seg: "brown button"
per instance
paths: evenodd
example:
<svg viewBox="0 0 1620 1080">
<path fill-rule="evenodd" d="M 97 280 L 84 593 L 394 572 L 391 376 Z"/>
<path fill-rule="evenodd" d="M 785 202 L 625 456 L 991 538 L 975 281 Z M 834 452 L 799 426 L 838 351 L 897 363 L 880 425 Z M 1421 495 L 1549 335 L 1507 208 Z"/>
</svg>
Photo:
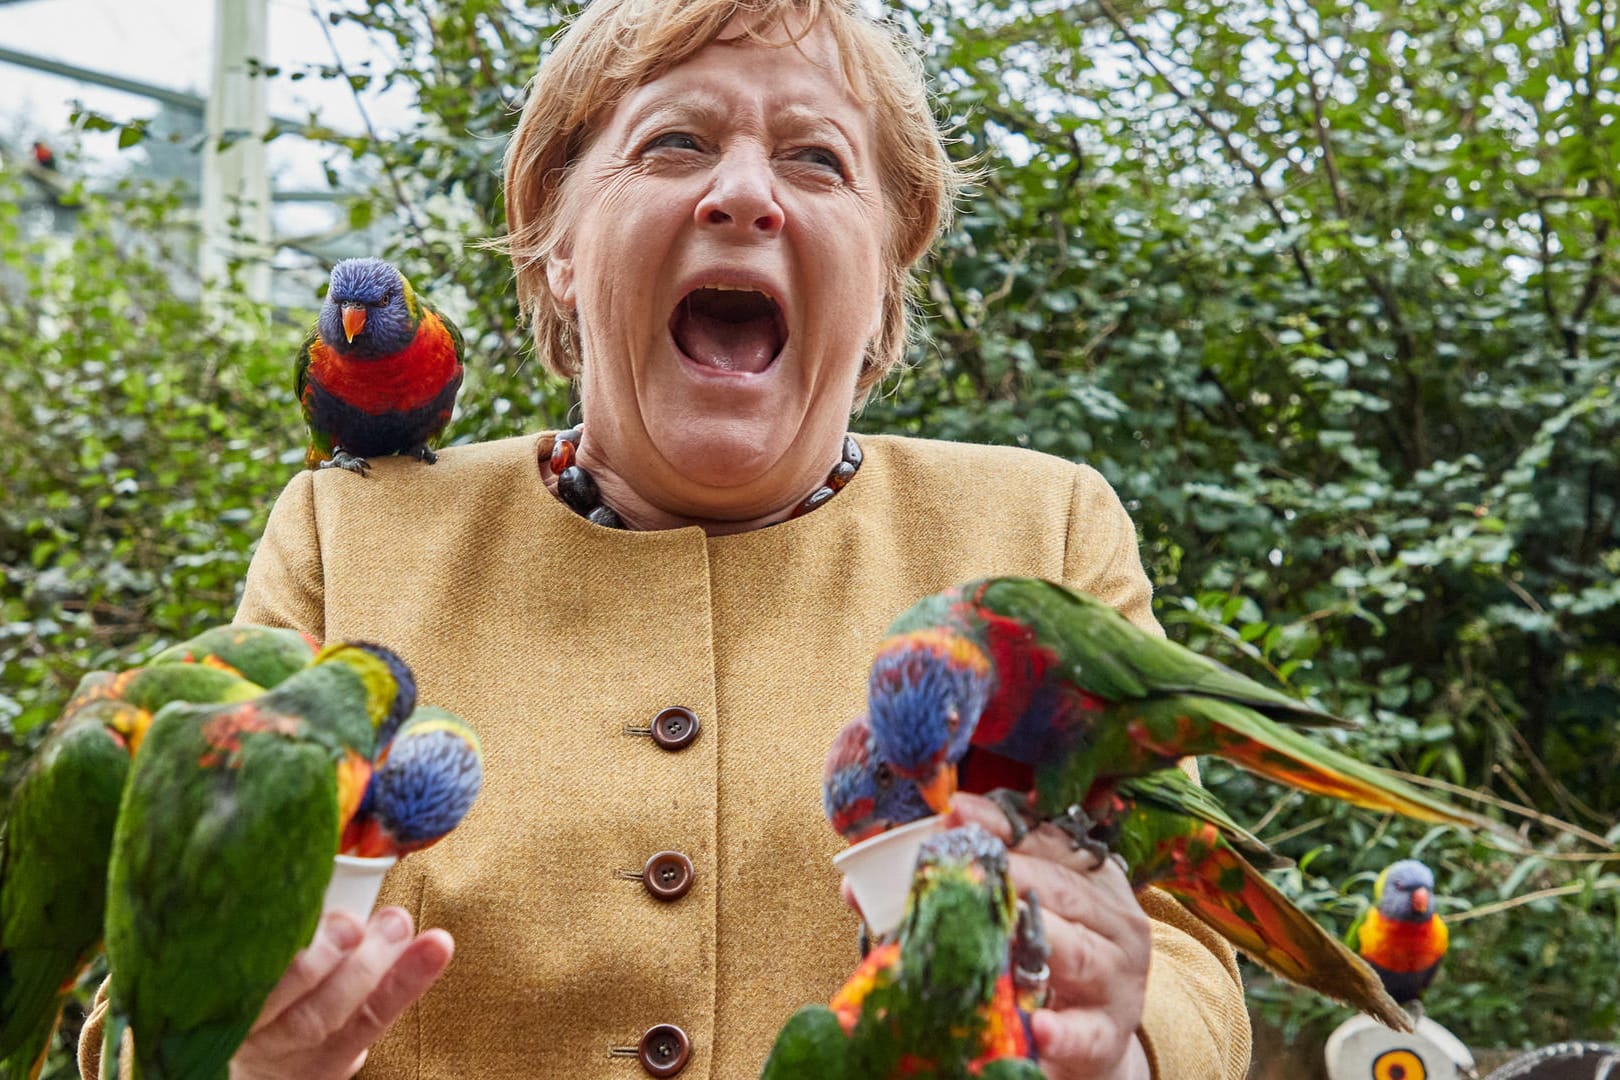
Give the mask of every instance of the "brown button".
<svg viewBox="0 0 1620 1080">
<path fill-rule="evenodd" d="M 662 901 L 673 901 L 685 895 L 690 889 L 695 875 L 693 865 L 688 857 L 678 851 L 663 851 L 653 855 L 645 864 L 642 877 L 644 886 L 651 895 Z"/>
<path fill-rule="evenodd" d="M 659 1024 L 648 1029 L 641 1038 L 638 1048 L 638 1059 L 645 1072 L 654 1077 L 671 1077 L 681 1072 L 689 1061 L 691 1050 L 690 1039 L 680 1027 L 670 1024 Z"/>
<path fill-rule="evenodd" d="M 654 719 L 651 726 L 652 737 L 659 747 L 667 751 L 678 751 L 691 744 L 699 734 L 700 724 L 698 717 L 689 709 L 678 705 L 662 710 Z"/>
</svg>

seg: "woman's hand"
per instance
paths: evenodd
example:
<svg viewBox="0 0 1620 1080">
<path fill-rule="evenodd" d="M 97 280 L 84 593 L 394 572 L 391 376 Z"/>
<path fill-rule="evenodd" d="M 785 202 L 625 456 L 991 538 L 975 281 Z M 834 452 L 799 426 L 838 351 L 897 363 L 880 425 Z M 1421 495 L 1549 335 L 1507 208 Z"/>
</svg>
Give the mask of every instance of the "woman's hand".
<svg viewBox="0 0 1620 1080">
<path fill-rule="evenodd" d="M 1143 1012 L 1151 946 L 1150 925 L 1121 867 L 1112 858 L 1093 870 L 1092 855 L 1074 851 L 1067 835 L 1045 823 L 1029 833 L 1010 858 L 1011 876 L 1020 893 L 1032 889 L 1040 901 L 1045 929 L 1051 947 L 1049 1007 L 1034 1012 L 1030 1023 L 1042 1067 L 1050 1080 L 1151 1080 L 1146 1052 L 1136 1034 Z M 1010 845 L 1011 831 L 1004 813 L 990 800 L 958 792 L 945 823 L 950 827 L 974 822 Z"/>
<path fill-rule="evenodd" d="M 411 916 L 398 906 L 379 909 L 364 927 L 347 914 L 335 913 L 324 916 L 310 945 L 299 953 L 270 995 L 253 1029 L 231 1061 L 230 1080 L 254 1080 L 293 1077 L 303 1080 L 346 1080 L 360 1070 L 372 1045 L 392 1023 L 436 981 L 450 961 L 454 945 L 449 933 L 434 928 L 414 937 Z"/>
</svg>

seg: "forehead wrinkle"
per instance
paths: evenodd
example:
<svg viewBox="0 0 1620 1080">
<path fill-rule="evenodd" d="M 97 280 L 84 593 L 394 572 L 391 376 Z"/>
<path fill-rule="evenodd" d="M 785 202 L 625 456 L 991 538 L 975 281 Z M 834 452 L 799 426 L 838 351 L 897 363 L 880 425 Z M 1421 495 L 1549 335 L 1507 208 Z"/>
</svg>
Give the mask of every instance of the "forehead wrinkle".
<svg viewBox="0 0 1620 1080">
<path fill-rule="evenodd" d="M 624 126 L 625 132 L 634 132 L 651 124 L 668 120 L 696 122 L 707 125 L 712 125 L 722 120 L 730 111 L 720 95 L 699 86 L 675 91 L 667 96 L 657 96 L 637 106 L 626 119 Z"/>
</svg>

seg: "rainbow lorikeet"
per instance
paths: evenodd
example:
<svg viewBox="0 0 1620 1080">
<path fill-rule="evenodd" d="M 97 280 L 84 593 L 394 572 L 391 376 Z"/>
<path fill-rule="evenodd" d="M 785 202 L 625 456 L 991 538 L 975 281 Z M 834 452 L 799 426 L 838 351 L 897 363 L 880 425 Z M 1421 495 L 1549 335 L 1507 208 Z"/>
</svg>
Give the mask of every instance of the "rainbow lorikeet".
<svg viewBox="0 0 1620 1080">
<path fill-rule="evenodd" d="M 375 767 L 359 809 L 346 826 L 342 841 L 342 853 L 364 857 L 402 856 L 437 843 L 460 822 L 480 792 L 483 776 L 480 741 L 472 729 L 448 711 L 432 706 L 418 706 L 390 743 L 378 751 Z"/>
<path fill-rule="evenodd" d="M 1435 881 L 1432 871 L 1420 861 L 1407 859 L 1394 862 L 1379 874 L 1374 887 L 1374 903 L 1354 922 L 1345 939 L 1377 973 L 1387 991 L 1395 1001 L 1405 1004 L 1417 1001 L 1432 981 L 1449 946 L 1449 931 L 1444 921 L 1433 909 Z"/>
<path fill-rule="evenodd" d="M 357 806 L 370 775 L 377 732 L 401 706 L 412 708 L 393 674 L 399 659 L 379 646 L 341 642 L 324 648 L 309 667 L 253 699 L 222 705 L 169 705 L 154 717 L 127 780 L 119 810 L 107 880 L 106 945 L 110 971 L 102 1075 L 116 1078 L 122 1032 L 133 1030 L 136 1080 L 220 1080 L 267 998 L 294 956 L 313 936 L 343 827 Z M 178 669 L 212 670 L 195 665 L 166 665 Z"/>
<path fill-rule="evenodd" d="M 341 260 L 334 266 L 319 318 L 299 352 L 295 367 L 295 388 L 310 435 L 306 468 L 339 467 L 365 475 L 368 457 L 401 453 L 432 464 L 436 459 L 430 446 L 448 425 L 463 375 L 463 338 L 458 327 L 423 298 L 394 266 L 378 258 Z"/>
<path fill-rule="evenodd" d="M 1097 599 L 1036 578 L 995 578 L 976 581 L 923 598 L 896 618 L 878 649 L 869 677 L 868 714 L 877 759 L 917 784 L 929 805 L 943 812 L 957 784 L 957 766 L 970 746 L 1035 769 L 1035 807 L 1041 817 L 1071 823 L 1078 842 L 1087 830 L 1069 811 L 1099 796 L 1092 787 L 1154 772 L 1190 755 L 1214 754 L 1278 783 L 1367 807 L 1436 822 L 1484 828 L 1495 824 L 1419 791 L 1387 771 L 1363 764 L 1306 737 L 1295 728 L 1345 724 L 1191 651 L 1142 631 Z"/>
<path fill-rule="evenodd" d="M 1098 796 L 1083 807 L 1093 826 L 1090 834 L 1124 859 L 1131 884 L 1138 890 L 1154 884 L 1175 897 L 1190 912 L 1262 966 L 1282 978 L 1348 1003 L 1392 1027 L 1409 1028 L 1409 1019 L 1384 992 L 1372 970 L 1300 910 L 1260 872 L 1288 864 L 1228 816 L 1215 798 L 1175 767 L 1097 788 Z M 828 753 L 823 792 L 824 810 L 836 830 L 853 842 L 930 814 L 914 784 L 872 759 L 870 733 L 861 717 L 841 729 Z M 962 790 L 988 795 L 990 782 L 1026 788 L 1033 782 L 1033 770 L 1024 766 L 1022 778 L 1008 762 L 993 770 L 976 767 L 989 754 L 970 747 L 961 763 Z"/>
<path fill-rule="evenodd" d="M 793 1015 L 779 1033 L 762 1073 L 762 1080 L 886 1080 L 897 1077 L 961 1080 L 971 1076 L 1004 1080 L 1036 1080 L 1044 1074 L 1033 1059 L 1026 1018 L 1019 1012 L 1010 968 L 1009 945 L 1016 928 L 1017 900 L 1008 872 L 1006 851 L 1000 842 L 974 825 L 930 837 L 919 852 L 905 915 L 896 940 L 871 951 L 827 1007 L 806 1005 Z"/>
<path fill-rule="evenodd" d="M 200 663 L 239 675 L 266 688 L 273 687 L 309 664 L 320 644 L 302 632 L 281 628 L 241 624 L 214 627 L 162 651 L 150 659 L 149 664 Z"/>
<path fill-rule="evenodd" d="M 120 675 L 99 671 L 85 677 L 13 791 L 0 844 L 0 1079 L 15 1080 L 36 1077 L 65 999 L 101 945 L 106 898 L 106 879 L 119 803 L 130 766 L 157 709 L 170 702 L 219 702 L 243 700 L 261 694 L 262 688 L 213 668 L 193 668 L 152 677 L 145 668 Z"/>
</svg>

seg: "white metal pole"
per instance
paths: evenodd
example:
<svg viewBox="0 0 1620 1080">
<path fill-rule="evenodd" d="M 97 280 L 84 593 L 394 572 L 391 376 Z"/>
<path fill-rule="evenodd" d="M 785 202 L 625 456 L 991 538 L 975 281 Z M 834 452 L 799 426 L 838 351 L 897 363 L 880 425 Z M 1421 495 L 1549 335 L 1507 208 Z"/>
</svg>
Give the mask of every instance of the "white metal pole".
<svg viewBox="0 0 1620 1080">
<path fill-rule="evenodd" d="M 206 289 L 224 285 L 229 261 L 241 261 L 241 284 L 250 300 L 268 302 L 270 274 L 270 195 L 263 137 L 269 128 L 265 79 L 252 70 L 249 61 L 267 62 L 268 0 L 216 0 L 212 78 L 206 111 L 207 140 L 202 163 L 202 232 L 199 265 Z"/>
</svg>

